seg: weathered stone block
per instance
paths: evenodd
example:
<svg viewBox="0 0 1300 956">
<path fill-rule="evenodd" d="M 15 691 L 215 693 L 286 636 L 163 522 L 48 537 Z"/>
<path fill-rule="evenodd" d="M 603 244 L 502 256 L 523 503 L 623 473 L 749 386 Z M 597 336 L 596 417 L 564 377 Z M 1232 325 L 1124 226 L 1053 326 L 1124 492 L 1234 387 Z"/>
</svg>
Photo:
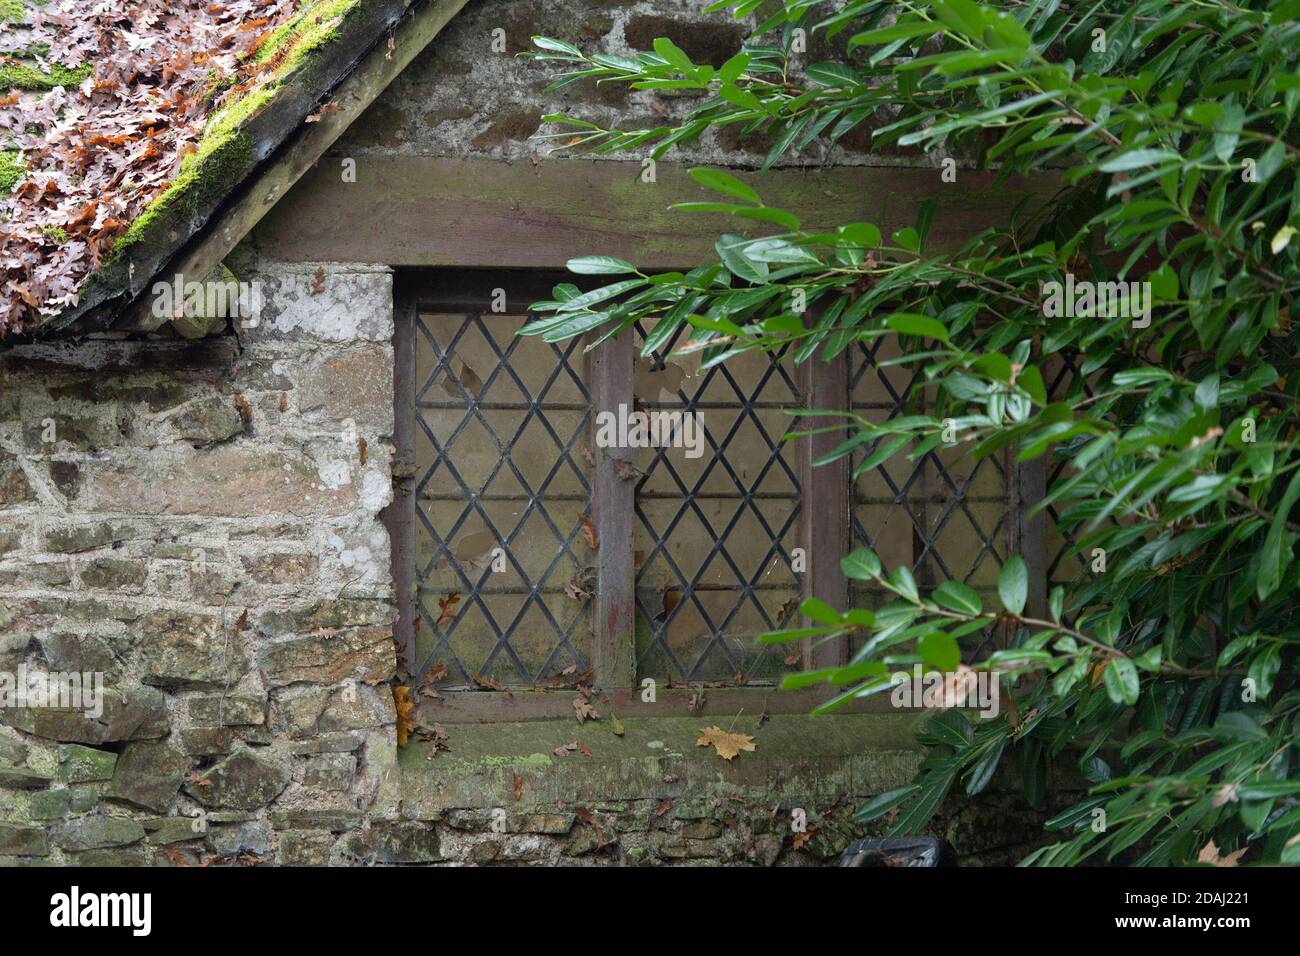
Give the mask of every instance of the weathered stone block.
<svg viewBox="0 0 1300 956">
<path fill-rule="evenodd" d="M 0 767 L 0 788 L 16 790 L 41 790 L 49 786 L 53 782 L 53 778 L 33 770 L 20 768 Z"/>
<path fill-rule="evenodd" d="M 283 866 L 326 866 L 329 862 L 330 849 L 335 839 L 329 832 L 309 831 L 285 831 L 278 834 L 279 840 L 277 863 Z"/>
<path fill-rule="evenodd" d="M 300 410 L 308 420 L 322 420 L 334 423 L 351 419 L 360 431 L 376 430 L 383 434 L 391 434 L 393 417 L 393 388 L 391 347 L 385 344 L 328 356 L 310 367 L 303 377 L 299 399 Z"/>
<path fill-rule="evenodd" d="M 166 810 L 175 796 L 193 762 L 191 758 L 171 736 L 164 740 L 132 742 L 125 747 L 116 765 L 108 792 L 110 797 L 160 812 Z"/>
<path fill-rule="evenodd" d="M 171 419 L 181 438 L 192 443 L 196 448 L 227 440 L 245 431 L 245 421 L 232 399 L 220 396 L 209 396 L 193 401 L 181 412 Z"/>
<path fill-rule="evenodd" d="M 242 853 L 249 852 L 264 856 L 270 852 L 273 837 L 270 827 L 265 821 L 256 820 L 234 825 L 209 826 L 205 842 L 211 851 L 220 856 L 233 856 Z"/>
<path fill-rule="evenodd" d="M 163 454 L 154 452 L 147 461 L 115 459 L 107 464 L 87 466 L 79 506 L 98 511 L 125 511 L 138 515 L 183 515 L 225 517 L 257 517 L 308 510 L 321 515 L 341 515 L 353 512 L 357 505 L 357 492 L 352 484 L 334 480 L 309 456 L 296 450 L 273 450 L 243 443 L 226 443 L 199 450 L 180 445 Z"/>
<path fill-rule="evenodd" d="M 440 845 L 436 829 L 431 825 L 413 822 L 383 823 L 375 825 L 371 832 L 375 861 L 383 863 L 425 863 L 441 861 Z"/>
<path fill-rule="evenodd" d="M 79 851 L 130 845 L 143 839 L 146 834 L 141 824 L 134 820 L 122 817 L 94 815 L 67 821 L 55 828 L 54 838 L 57 845 L 69 851 Z"/>
<path fill-rule="evenodd" d="M 324 753 L 347 753 L 355 751 L 362 746 L 363 740 L 361 734 L 353 732 L 346 732 L 323 735 L 293 744 L 291 748 L 292 753 L 300 755 Z"/>
<path fill-rule="evenodd" d="M 259 725 L 264 723 L 267 698 L 264 694 L 253 694 L 236 693 L 228 695 L 192 698 L 187 701 L 188 713 L 195 724 L 209 726 L 234 726 Z"/>
<path fill-rule="evenodd" d="M 276 275 L 268 284 L 262 324 L 251 332 L 253 337 L 305 333 L 326 341 L 351 342 L 359 339 L 387 343 L 393 336 L 392 277 L 389 273 L 375 272 L 350 273 L 330 271 L 318 291 L 312 272 Z"/>
<path fill-rule="evenodd" d="M 338 791 L 347 790 L 351 785 L 356 771 L 357 763 L 356 757 L 351 754 L 322 754 L 309 759 L 304 770 L 303 785 L 323 790 Z"/>
<path fill-rule="evenodd" d="M 48 842 L 45 830 L 39 827 L 16 826 L 0 823 L 0 856 L 47 856 L 49 852 Z"/>
<path fill-rule="evenodd" d="M 332 684 L 351 676 L 371 684 L 394 677 L 396 656 L 390 627 L 375 627 L 346 630 L 333 635 L 316 636 L 267 645 L 262 652 L 261 667 L 272 687 L 299 682 Z"/>
<path fill-rule="evenodd" d="M 64 744 L 58 748 L 59 764 L 59 778 L 66 783 L 81 783 L 95 781 L 112 780 L 118 759 L 118 754 L 75 744 Z"/>
<path fill-rule="evenodd" d="M 258 555 L 241 555 L 240 560 L 245 570 L 252 579 L 261 584 L 296 584 L 308 582 L 316 575 L 319 569 L 319 559 L 313 555 L 290 553 L 273 553 Z"/>
<path fill-rule="evenodd" d="M 242 747 L 213 766 L 202 771 L 199 779 L 185 786 L 185 792 L 199 802 L 209 807 L 253 810 L 267 805 L 285 789 L 291 778 L 290 770 L 279 760 L 271 756 Z"/>
<path fill-rule="evenodd" d="M 147 574 L 147 567 L 143 561 L 108 557 L 103 557 L 92 560 L 81 569 L 81 581 L 89 588 L 116 590 L 123 589 L 138 589 L 143 587 Z"/>
<path fill-rule="evenodd" d="M 311 632 L 324 629 L 338 629 L 391 623 L 395 613 L 389 603 L 381 601 L 368 601 L 324 599 L 305 606 L 284 610 L 271 610 L 264 613 L 260 621 L 260 629 L 270 636 L 286 636 Z"/>
<path fill-rule="evenodd" d="M 23 731 L 48 739 L 96 745 L 115 741 L 149 739 L 163 736 L 169 731 L 164 696 L 157 689 L 135 685 L 122 689 L 110 688 L 103 691 L 103 713 L 98 717 L 89 717 L 82 711 L 28 708 L 15 711 L 0 711 L 0 719 Z"/>
<path fill-rule="evenodd" d="M 49 790 L 33 793 L 29 799 L 28 808 L 29 817 L 34 820 L 55 820 L 64 818 L 71 812 L 72 796 L 72 790 Z"/>
<path fill-rule="evenodd" d="M 163 611 L 148 614 L 141 622 L 143 639 L 141 648 L 145 666 L 144 683 L 167 687 L 189 687 L 234 684 L 247 672 L 248 663 L 238 637 L 228 632 L 218 617 Z"/>
<path fill-rule="evenodd" d="M 0 461 L 0 508 L 22 504 L 35 498 L 35 494 L 19 462 L 12 456 L 1 456 Z"/>
<path fill-rule="evenodd" d="M 114 532 L 112 526 L 104 522 L 51 529 L 46 532 L 43 539 L 43 546 L 46 551 L 62 553 L 79 553 L 96 549 L 110 544 L 114 539 Z"/>
<path fill-rule="evenodd" d="M 360 825 L 363 814 L 358 810 L 336 809 L 325 810 L 287 810 L 273 811 L 271 815 L 272 824 L 277 830 L 296 829 L 306 829 L 339 833 L 353 829 Z"/>
<path fill-rule="evenodd" d="M 41 654 L 50 670 L 68 673 L 102 673 L 106 681 L 115 681 L 121 672 L 121 662 L 114 650 L 106 640 L 95 635 L 61 632 L 44 636 L 38 639 Z"/>
<path fill-rule="evenodd" d="M 155 845 L 165 845 L 199 839 L 204 835 L 205 824 L 202 818 L 186 816 L 169 816 L 142 820 L 142 824 L 147 833 L 146 842 Z"/>
</svg>

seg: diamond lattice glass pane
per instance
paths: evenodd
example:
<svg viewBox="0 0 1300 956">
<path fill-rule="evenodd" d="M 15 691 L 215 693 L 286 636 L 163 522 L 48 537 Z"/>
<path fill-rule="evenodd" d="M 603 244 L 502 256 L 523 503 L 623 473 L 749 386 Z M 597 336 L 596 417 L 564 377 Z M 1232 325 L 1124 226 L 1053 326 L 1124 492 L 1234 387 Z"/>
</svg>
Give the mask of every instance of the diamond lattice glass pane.
<svg viewBox="0 0 1300 956">
<path fill-rule="evenodd" d="M 632 456 L 637 468 L 635 543 L 638 675 L 662 679 L 722 681 L 774 680 L 786 669 L 787 649 L 757 644 L 758 634 L 783 626 L 798 601 L 800 582 L 791 568 L 791 553 L 798 544 L 800 492 L 793 446 L 780 440 L 792 423 L 784 410 L 802 404 L 793 365 L 785 355 L 746 354 L 702 371 L 700 353 L 670 354 L 686 339 L 682 331 L 653 356 L 636 360 L 633 388 L 637 406 L 643 411 L 693 413 L 701 424 L 704 452 L 692 459 L 680 448 L 642 448 Z M 637 329 L 638 354 L 643 330 Z"/>
<path fill-rule="evenodd" d="M 416 529 L 414 561 L 417 614 L 416 651 L 421 676 L 436 665 L 447 665 L 446 687 L 472 686 L 475 678 L 515 686 L 534 684 L 571 666 L 588 667 L 590 630 L 585 602 L 572 597 L 575 583 L 587 592 L 592 558 L 582 539 L 580 517 L 589 511 L 589 485 L 580 457 L 591 409 L 577 342 L 554 345 L 514 334 L 527 318 L 496 315 L 421 314 L 416 326 Z"/>
<path fill-rule="evenodd" d="M 987 605 L 996 602 L 996 580 L 1001 567 L 1010 552 L 1014 528 L 1008 508 L 1008 477 L 1006 461 L 994 455 L 976 462 L 967 442 L 950 448 L 941 446 L 918 461 L 909 460 L 906 449 L 881 465 L 859 474 L 853 481 L 852 546 L 875 549 L 887 570 L 902 565 L 910 568 L 923 591 L 951 578 L 962 581 L 980 591 Z M 853 410 L 877 423 L 934 407 L 919 366 L 881 365 L 898 354 L 896 343 L 886 336 L 850 350 L 850 398 Z M 856 606 L 876 607 L 893 597 L 888 592 L 854 581 L 850 593 Z M 871 443 L 854 454 L 854 468 L 876 448 Z"/>
</svg>

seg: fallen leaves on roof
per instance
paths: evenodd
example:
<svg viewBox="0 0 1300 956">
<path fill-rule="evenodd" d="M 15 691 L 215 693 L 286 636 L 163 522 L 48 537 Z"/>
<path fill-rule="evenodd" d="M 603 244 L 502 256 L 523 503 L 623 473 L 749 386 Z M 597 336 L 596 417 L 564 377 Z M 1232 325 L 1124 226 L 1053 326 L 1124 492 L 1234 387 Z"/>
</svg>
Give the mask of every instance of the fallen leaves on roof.
<svg viewBox="0 0 1300 956">
<path fill-rule="evenodd" d="M 207 119 L 246 92 L 272 66 L 251 55 L 302 4 L 300 0 L 52 0 L 45 5 L 25 4 L 26 22 L 0 22 L 0 220 L 4 232 L 0 256 L 0 335 L 32 328 L 42 319 L 76 305 L 83 282 L 110 254 L 114 243 L 149 204 L 176 178 L 186 156 L 197 152 Z"/>
</svg>

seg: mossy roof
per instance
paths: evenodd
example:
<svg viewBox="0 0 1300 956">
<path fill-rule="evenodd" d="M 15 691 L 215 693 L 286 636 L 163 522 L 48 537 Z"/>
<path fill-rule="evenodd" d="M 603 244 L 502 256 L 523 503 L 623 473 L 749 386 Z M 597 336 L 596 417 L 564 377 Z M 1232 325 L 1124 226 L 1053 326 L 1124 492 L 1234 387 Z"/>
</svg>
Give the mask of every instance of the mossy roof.
<svg viewBox="0 0 1300 956">
<path fill-rule="evenodd" d="M 212 70 L 186 106 L 203 111 L 194 136 L 173 155 L 156 158 L 167 165 L 165 176 L 139 177 L 146 186 L 134 202 L 124 203 L 129 214 L 108 216 L 59 206 L 59 216 L 41 216 L 15 200 L 51 181 L 75 184 L 70 171 L 56 169 L 61 157 L 41 156 L 42 168 L 32 169 L 31 156 L 15 148 L 0 115 L 0 191 L 0 218 L 12 217 L 2 224 L 31 237 L 23 257 L 10 248 L 0 255 L 0 286 L 23 313 L 8 320 L 0 301 L 0 341 L 12 342 L 46 336 L 70 327 L 105 326 L 138 296 L 251 176 L 321 104 L 371 49 L 383 42 L 417 0 L 272 0 L 248 5 L 270 10 L 272 15 L 237 25 L 252 37 L 239 51 L 237 70 Z M 0 55 L 0 105 L 38 104 L 62 117 L 68 109 L 67 88 L 79 84 L 80 110 L 101 83 L 121 83 L 121 73 L 88 56 L 85 64 L 56 62 L 58 49 L 43 48 Z M 0 0 L 0 39 L 14 25 L 39 25 L 52 7 L 65 17 L 61 29 L 81 32 L 80 42 L 87 43 L 86 29 L 112 29 L 111 18 L 95 18 L 90 4 L 51 0 L 44 5 L 28 0 Z M 64 153 L 84 160 L 85 150 L 112 150 L 136 158 L 157 133 L 158 96 L 130 96 L 146 119 L 133 125 L 131 116 L 119 117 L 128 135 L 122 141 L 101 135 L 72 143 Z M 54 284 L 33 279 L 58 269 L 60 251 L 83 254 L 85 271 Z M 187 7 L 187 16 L 201 17 L 223 8 L 206 0 L 169 0 L 165 8 Z M 14 284 L 57 292 L 24 303 L 12 289 Z M 124 97 L 117 96 L 109 108 L 122 110 Z M 206 52 L 194 49 L 190 55 L 201 60 Z"/>
</svg>

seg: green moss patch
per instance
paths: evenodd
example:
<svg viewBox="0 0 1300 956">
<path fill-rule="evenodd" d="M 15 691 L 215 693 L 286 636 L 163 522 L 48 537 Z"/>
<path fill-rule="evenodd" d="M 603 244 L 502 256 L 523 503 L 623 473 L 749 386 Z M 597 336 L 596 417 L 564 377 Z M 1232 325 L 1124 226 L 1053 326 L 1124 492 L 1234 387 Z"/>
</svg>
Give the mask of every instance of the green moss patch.
<svg viewBox="0 0 1300 956">
<path fill-rule="evenodd" d="M 144 209 L 128 229 L 114 244 L 111 258 L 116 262 L 133 247 L 145 241 L 159 221 L 174 222 L 181 218 L 193 216 L 226 194 L 253 166 L 253 143 L 246 134 L 228 131 L 219 136 L 207 136 L 197 152 L 186 158 L 176 179 Z"/>
<path fill-rule="evenodd" d="M 51 73 L 46 74 L 39 69 L 20 60 L 16 60 L 0 65 L 0 89 L 20 89 L 30 91 L 43 91 L 50 90 L 58 86 L 75 87 L 94 71 L 90 65 L 84 65 L 76 69 L 69 69 L 56 64 L 50 64 Z"/>
<path fill-rule="evenodd" d="M 340 21 L 360 5 L 360 0 L 314 0 L 305 5 L 289 20 L 274 31 L 256 52 L 254 59 L 260 63 L 277 60 L 277 73 L 287 73 L 300 63 L 311 51 L 332 40 L 336 34 Z"/>
<path fill-rule="evenodd" d="M 0 150 L 0 192 L 8 193 L 18 181 L 22 179 L 26 172 L 26 168 L 17 150 Z"/>
<path fill-rule="evenodd" d="M 0 21 L 12 23 L 20 23 L 25 22 L 24 4 L 22 0 L 0 0 Z"/>
</svg>

